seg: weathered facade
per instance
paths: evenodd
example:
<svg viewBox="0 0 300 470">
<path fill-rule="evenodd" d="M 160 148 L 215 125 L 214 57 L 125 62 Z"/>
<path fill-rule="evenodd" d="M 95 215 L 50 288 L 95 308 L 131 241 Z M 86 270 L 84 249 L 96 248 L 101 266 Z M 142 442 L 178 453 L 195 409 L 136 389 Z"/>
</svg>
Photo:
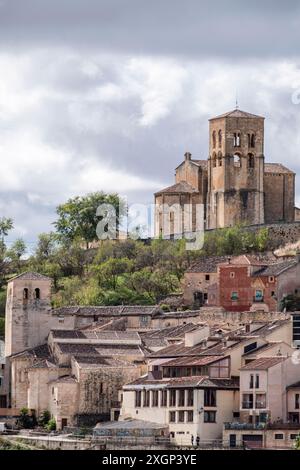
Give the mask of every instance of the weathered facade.
<svg viewBox="0 0 300 470">
<path fill-rule="evenodd" d="M 289 223 L 295 221 L 295 174 L 280 163 L 265 163 L 264 148 L 264 118 L 235 108 L 235 110 L 209 120 L 209 155 L 207 160 L 193 160 L 190 153 L 186 153 L 184 162 L 176 168 L 175 185 L 155 193 L 156 213 L 156 235 L 170 236 L 178 233 L 194 231 L 202 226 L 196 223 L 196 214 L 200 206 L 202 206 L 204 222 L 205 229 L 212 229 L 233 226 L 239 223 L 244 223 L 249 226 L 259 224 L 285 222 Z"/>
</svg>

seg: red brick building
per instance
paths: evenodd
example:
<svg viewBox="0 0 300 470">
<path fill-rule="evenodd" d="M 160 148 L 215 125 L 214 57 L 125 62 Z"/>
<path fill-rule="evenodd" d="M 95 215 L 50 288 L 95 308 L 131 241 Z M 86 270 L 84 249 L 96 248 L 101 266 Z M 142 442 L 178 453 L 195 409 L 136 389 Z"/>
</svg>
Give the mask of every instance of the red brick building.
<svg viewBox="0 0 300 470">
<path fill-rule="evenodd" d="M 218 296 L 217 304 L 229 311 L 248 311 L 253 310 L 278 311 L 280 307 L 280 302 L 286 295 L 293 294 L 300 292 L 300 264 L 298 258 L 292 258 L 277 262 L 260 259 L 254 256 L 245 255 L 229 259 L 227 263 L 221 263 L 218 267 Z"/>
</svg>

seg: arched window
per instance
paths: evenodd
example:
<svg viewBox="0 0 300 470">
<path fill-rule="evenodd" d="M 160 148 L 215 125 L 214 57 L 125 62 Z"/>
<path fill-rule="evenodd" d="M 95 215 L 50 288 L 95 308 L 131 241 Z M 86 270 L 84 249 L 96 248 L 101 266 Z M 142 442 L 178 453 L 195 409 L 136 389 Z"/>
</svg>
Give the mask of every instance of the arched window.
<svg viewBox="0 0 300 470">
<path fill-rule="evenodd" d="M 23 300 L 28 300 L 29 296 L 29 292 L 27 288 L 24 288 L 23 293 Z"/>
<path fill-rule="evenodd" d="M 218 139 L 219 149 L 222 145 L 222 132 L 220 129 L 218 132 Z"/>
<path fill-rule="evenodd" d="M 216 131 L 213 131 L 212 136 L 212 138 L 213 148 L 217 147 L 216 146 Z"/>
<path fill-rule="evenodd" d="M 255 166 L 255 162 L 254 155 L 250 153 L 248 155 L 248 168 L 254 168 Z"/>
<path fill-rule="evenodd" d="M 235 167 L 239 167 L 240 169 L 241 165 L 241 156 L 238 154 L 234 154 L 234 165 Z"/>
<path fill-rule="evenodd" d="M 218 166 L 222 166 L 222 153 L 220 152 L 218 152 Z"/>
<path fill-rule="evenodd" d="M 237 133 L 234 133 L 234 147 L 240 147 L 241 143 L 241 137 L 239 132 L 235 132 Z"/>
<path fill-rule="evenodd" d="M 212 157 L 213 163 L 213 164 L 214 169 L 217 165 L 217 160 L 216 153 L 214 152 Z"/>
<path fill-rule="evenodd" d="M 40 299 L 40 289 L 39 288 L 35 288 L 35 299 Z"/>
</svg>

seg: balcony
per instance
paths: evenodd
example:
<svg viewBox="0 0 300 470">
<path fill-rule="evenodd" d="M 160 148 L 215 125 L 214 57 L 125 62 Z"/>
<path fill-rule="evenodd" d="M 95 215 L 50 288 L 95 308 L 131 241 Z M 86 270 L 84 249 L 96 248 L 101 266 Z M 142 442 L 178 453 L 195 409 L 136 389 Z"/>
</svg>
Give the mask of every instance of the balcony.
<svg viewBox="0 0 300 470">
<path fill-rule="evenodd" d="M 253 409 L 253 401 L 243 401 L 242 404 L 242 409 Z"/>
<path fill-rule="evenodd" d="M 238 423 L 234 422 L 228 423 L 229 422 L 225 423 L 224 424 L 224 429 L 227 430 L 261 430 L 265 428 L 267 424 L 263 423 Z"/>
<path fill-rule="evenodd" d="M 266 401 L 264 400 L 260 400 L 262 401 L 257 400 L 255 404 L 255 408 L 258 409 L 266 409 L 267 405 L 266 406 Z"/>
</svg>

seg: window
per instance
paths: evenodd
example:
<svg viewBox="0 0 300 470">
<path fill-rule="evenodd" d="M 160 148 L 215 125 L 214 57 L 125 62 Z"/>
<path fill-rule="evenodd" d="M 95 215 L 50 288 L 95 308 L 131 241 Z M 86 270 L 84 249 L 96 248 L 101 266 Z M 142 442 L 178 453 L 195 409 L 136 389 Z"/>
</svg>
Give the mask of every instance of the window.
<svg viewBox="0 0 300 470">
<path fill-rule="evenodd" d="M 161 407 L 166 407 L 167 405 L 167 390 L 162 390 L 161 393 Z"/>
<path fill-rule="evenodd" d="M 142 392 L 140 390 L 136 390 L 135 395 L 135 406 L 136 408 L 140 408 L 142 405 Z"/>
<path fill-rule="evenodd" d="M 176 390 L 170 390 L 169 395 L 169 406 L 172 407 L 176 406 Z"/>
<path fill-rule="evenodd" d="M 275 440 L 280 440 L 284 439 L 284 435 L 282 434 L 275 434 Z"/>
<path fill-rule="evenodd" d="M 216 131 L 213 131 L 212 136 L 212 143 L 214 149 L 216 146 Z"/>
<path fill-rule="evenodd" d="M 258 289 L 255 291 L 255 295 L 254 300 L 256 302 L 262 302 L 264 298 L 263 293 L 264 292 L 260 289 Z"/>
<path fill-rule="evenodd" d="M 182 407 L 185 406 L 185 390 L 179 390 L 178 402 L 178 406 Z"/>
<path fill-rule="evenodd" d="M 144 390 L 144 397 L 143 406 L 145 407 L 149 407 L 150 405 L 150 391 L 148 390 Z"/>
<path fill-rule="evenodd" d="M 234 291 L 234 292 L 231 293 L 231 300 L 236 301 L 238 300 L 238 293 Z"/>
<path fill-rule="evenodd" d="M 205 275 L 205 280 L 208 281 L 210 280 L 210 275 L 208 274 Z"/>
<path fill-rule="evenodd" d="M 250 376 L 250 381 L 249 388 L 252 389 L 254 388 L 254 377 L 252 373 Z"/>
<path fill-rule="evenodd" d="M 188 411 L 187 414 L 187 421 L 188 423 L 192 423 L 194 419 L 194 415 L 193 411 Z"/>
<path fill-rule="evenodd" d="M 229 358 L 225 358 L 215 363 L 209 367 L 209 376 L 212 378 L 228 378 L 230 374 L 230 363 Z"/>
<path fill-rule="evenodd" d="M 299 409 L 300 407 L 300 394 L 298 393 L 296 393 L 295 396 L 295 409 Z"/>
<path fill-rule="evenodd" d="M 253 409 L 253 394 L 243 394 L 242 397 L 242 408 L 245 409 Z"/>
<path fill-rule="evenodd" d="M 216 405 L 216 390 L 214 389 L 205 389 L 204 392 L 204 406 L 209 407 L 215 407 Z"/>
<path fill-rule="evenodd" d="M 99 393 L 102 394 L 103 392 L 103 384 L 101 381 L 99 389 Z"/>
<path fill-rule="evenodd" d="M 240 147 L 241 143 L 241 139 L 240 134 L 239 132 L 235 133 L 234 134 L 234 147 Z"/>
<path fill-rule="evenodd" d="M 222 143 L 222 132 L 220 129 L 218 132 L 218 142 L 219 148 L 221 147 Z"/>
<path fill-rule="evenodd" d="M 215 423 L 216 421 L 216 412 L 214 411 L 205 411 L 204 414 L 204 423 Z"/>
<path fill-rule="evenodd" d="M 274 283 L 274 276 L 269 276 L 269 281 L 270 283 Z"/>
<path fill-rule="evenodd" d="M 298 434 L 290 434 L 290 438 L 291 440 L 295 440 L 298 436 Z"/>
<path fill-rule="evenodd" d="M 29 296 L 29 293 L 28 288 L 24 288 L 23 293 L 23 300 L 28 300 Z"/>
<path fill-rule="evenodd" d="M 158 390 L 154 390 L 153 392 L 152 390 L 152 406 L 154 407 L 158 407 Z"/>
<path fill-rule="evenodd" d="M 213 160 L 213 167 L 216 167 L 217 165 L 217 160 L 216 153 L 213 153 L 213 158 L 212 156 Z"/>
<path fill-rule="evenodd" d="M 266 407 L 266 394 L 256 394 L 256 403 L 255 408 L 258 409 L 265 409 Z"/>
<path fill-rule="evenodd" d="M 248 159 L 248 168 L 254 168 L 255 166 L 255 159 L 253 154 L 248 154 L 247 161 Z"/>
<path fill-rule="evenodd" d="M 244 349 L 244 353 L 246 353 L 256 349 L 257 347 L 257 342 L 252 342 L 254 343 L 251 343 L 245 346 Z"/>
<path fill-rule="evenodd" d="M 239 154 L 235 154 L 233 157 L 234 162 L 234 166 L 238 168 L 242 167 L 241 166 L 241 158 Z"/>
<path fill-rule="evenodd" d="M 233 412 L 233 418 L 240 418 L 240 412 Z"/>
<path fill-rule="evenodd" d="M 222 153 L 220 152 L 218 152 L 218 166 L 221 167 L 222 165 Z"/>
<path fill-rule="evenodd" d="M 182 423 L 184 422 L 185 412 L 183 411 L 179 411 L 178 414 L 178 422 Z"/>
<path fill-rule="evenodd" d="M 187 395 L 187 406 L 193 406 L 194 402 L 194 395 L 193 390 L 188 390 Z"/>
<path fill-rule="evenodd" d="M 140 320 L 140 324 L 145 326 L 148 325 L 149 320 L 148 317 L 149 316 L 141 316 Z"/>
<path fill-rule="evenodd" d="M 176 413 L 174 411 L 170 411 L 172 412 L 169 412 L 169 422 L 175 423 L 176 421 Z"/>
<path fill-rule="evenodd" d="M 40 299 L 40 289 L 39 288 L 35 288 L 35 299 L 38 299 L 36 300 Z"/>
<path fill-rule="evenodd" d="M 230 277 L 231 279 L 235 278 L 235 272 L 230 272 Z"/>
<path fill-rule="evenodd" d="M 255 134 L 252 134 L 251 139 L 251 147 L 254 148 L 255 146 Z"/>
<path fill-rule="evenodd" d="M 259 376 L 260 375 L 256 374 L 255 384 L 255 388 L 259 388 Z"/>
</svg>

